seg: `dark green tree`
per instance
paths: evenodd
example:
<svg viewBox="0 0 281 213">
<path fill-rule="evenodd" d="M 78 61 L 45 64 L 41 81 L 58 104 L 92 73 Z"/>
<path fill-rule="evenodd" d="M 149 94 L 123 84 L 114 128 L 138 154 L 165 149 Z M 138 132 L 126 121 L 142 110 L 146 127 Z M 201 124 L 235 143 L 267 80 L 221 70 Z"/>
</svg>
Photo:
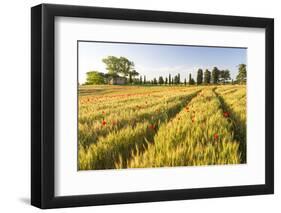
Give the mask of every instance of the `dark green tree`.
<svg viewBox="0 0 281 213">
<path fill-rule="evenodd" d="M 218 68 L 216 67 L 214 67 L 212 71 L 212 82 L 213 84 L 217 84 L 219 80 L 219 76 L 220 72 Z"/>
<path fill-rule="evenodd" d="M 193 79 L 191 74 L 189 74 L 189 85 L 194 85 L 195 83 L 194 79 Z"/>
<path fill-rule="evenodd" d="M 136 76 L 140 75 L 138 74 L 140 73 L 136 72 L 136 70 L 133 70 L 129 72 L 129 83 L 133 83 Z"/>
<path fill-rule="evenodd" d="M 240 84 L 245 83 L 246 83 L 247 79 L 247 73 L 246 64 L 239 64 L 238 70 L 238 74 L 236 78 L 236 79 Z"/>
<path fill-rule="evenodd" d="M 187 83 L 186 78 L 185 77 L 184 82 L 185 87 Z"/>
<path fill-rule="evenodd" d="M 204 84 L 210 84 L 211 80 L 211 73 L 207 68 L 204 73 Z"/>
<path fill-rule="evenodd" d="M 164 84 L 164 80 L 162 76 L 160 76 L 158 82 L 160 85 Z"/>
<path fill-rule="evenodd" d="M 220 71 L 219 80 L 221 83 L 222 81 L 224 85 L 225 83 L 225 82 L 231 79 L 230 75 L 230 71 L 228 70 L 222 70 Z"/>
<path fill-rule="evenodd" d="M 157 84 L 158 83 L 156 78 L 153 79 L 153 84 Z"/>
<path fill-rule="evenodd" d="M 129 75 L 129 83 L 132 83 L 133 82 L 132 75 Z"/>
<path fill-rule="evenodd" d="M 198 69 L 197 74 L 197 85 L 198 85 L 202 84 L 203 80 L 203 70 L 202 69 Z"/>
<path fill-rule="evenodd" d="M 169 74 L 169 86 L 171 83 L 171 74 Z"/>
<path fill-rule="evenodd" d="M 176 76 L 178 75 L 174 76 L 173 81 L 174 84 L 178 84 L 178 76 Z"/>
<path fill-rule="evenodd" d="M 168 83 L 168 78 L 166 76 L 165 81 L 166 86 Z"/>
<path fill-rule="evenodd" d="M 146 76 L 144 74 L 144 84 L 146 84 Z"/>
</svg>

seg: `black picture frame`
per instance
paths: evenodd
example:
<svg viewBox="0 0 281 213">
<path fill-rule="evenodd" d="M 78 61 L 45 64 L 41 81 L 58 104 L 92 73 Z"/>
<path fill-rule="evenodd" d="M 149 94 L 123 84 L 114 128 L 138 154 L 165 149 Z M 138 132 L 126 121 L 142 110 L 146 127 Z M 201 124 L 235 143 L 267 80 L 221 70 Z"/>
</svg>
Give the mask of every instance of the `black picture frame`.
<svg viewBox="0 0 281 213">
<path fill-rule="evenodd" d="M 274 193 L 274 20 L 270 18 L 264 18 L 233 16 L 155 11 L 123 9 L 119 9 L 96 7 L 55 5 L 51 4 L 42 4 L 31 8 L 31 204 L 37 207 L 45 209 L 50 208 L 85 206 L 98 205 L 130 203 L 149 202 L 190 199 L 207 198 L 216 198 L 220 197 L 270 194 Z M 54 60 L 54 21 L 56 16 L 92 18 L 154 22 L 191 24 L 244 27 L 260 28 L 264 28 L 266 33 L 265 62 L 265 92 L 266 96 L 265 125 L 265 184 L 257 185 L 231 186 L 207 188 L 136 192 L 104 194 L 63 196 L 57 197 L 54 194 L 55 185 L 54 156 L 55 109 Z"/>
</svg>

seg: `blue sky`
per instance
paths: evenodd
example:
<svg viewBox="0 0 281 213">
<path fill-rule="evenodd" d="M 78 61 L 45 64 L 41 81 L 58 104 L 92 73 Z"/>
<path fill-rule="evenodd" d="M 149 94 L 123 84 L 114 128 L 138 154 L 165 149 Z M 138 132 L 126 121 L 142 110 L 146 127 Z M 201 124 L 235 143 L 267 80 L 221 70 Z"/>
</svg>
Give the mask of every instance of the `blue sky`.
<svg viewBox="0 0 281 213">
<path fill-rule="evenodd" d="M 187 46 L 165 45 L 134 44 L 120 43 L 88 42 L 79 42 L 78 50 L 79 52 L 79 64 L 78 68 L 79 76 L 79 82 L 84 83 L 86 79 L 86 72 L 93 70 L 106 73 L 107 72 L 105 64 L 101 60 L 108 56 L 114 56 L 118 57 L 123 56 L 134 62 L 136 71 L 140 73 L 143 77 L 145 75 L 147 80 L 152 80 L 155 76 L 158 80 L 159 75 L 165 77 L 169 75 L 169 72 L 173 76 L 180 72 L 182 82 L 191 73 L 196 80 L 196 73 L 199 68 L 211 70 L 215 65 L 220 69 L 230 69 L 231 77 L 235 78 L 238 72 L 238 65 L 242 63 L 247 64 L 247 49 L 243 48 L 204 47 L 200 46 Z"/>
</svg>

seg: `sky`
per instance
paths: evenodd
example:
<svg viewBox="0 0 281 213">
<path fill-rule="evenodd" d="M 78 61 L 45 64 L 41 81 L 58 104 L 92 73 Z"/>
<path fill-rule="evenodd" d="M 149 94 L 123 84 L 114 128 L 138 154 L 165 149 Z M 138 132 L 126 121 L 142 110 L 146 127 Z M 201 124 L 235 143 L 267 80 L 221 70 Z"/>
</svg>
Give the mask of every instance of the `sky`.
<svg viewBox="0 0 281 213">
<path fill-rule="evenodd" d="M 192 46 L 182 45 L 170 45 L 123 43 L 114 43 L 79 41 L 78 46 L 78 63 L 79 83 L 84 83 L 86 80 L 86 72 L 95 70 L 100 72 L 107 73 L 106 66 L 102 61 L 102 59 L 108 56 L 125 57 L 134 62 L 136 71 L 143 77 L 145 74 L 147 80 L 152 80 L 155 76 L 158 80 L 159 76 L 167 77 L 169 73 L 174 76 L 180 73 L 182 83 L 185 77 L 188 81 L 189 72 L 196 81 L 196 74 L 198 69 L 208 69 L 211 71 L 214 66 L 218 67 L 220 69 L 227 69 L 231 72 L 231 77 L 235 79 L 238 72 L 238 65 L 242 63 L 247 64 L 247 48 L 215 47 Z"/>
</svg>

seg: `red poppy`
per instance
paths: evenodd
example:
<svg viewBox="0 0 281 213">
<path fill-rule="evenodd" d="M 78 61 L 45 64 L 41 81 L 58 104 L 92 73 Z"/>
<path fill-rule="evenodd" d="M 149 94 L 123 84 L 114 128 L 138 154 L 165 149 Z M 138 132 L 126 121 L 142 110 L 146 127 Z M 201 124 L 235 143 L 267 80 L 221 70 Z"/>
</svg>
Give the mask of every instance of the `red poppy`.
<svg viewBox="0 0 281 213">
<path fill-rule="evenodd" d="M 225 112 L 223 113 L 224 117 L 229 117 L 229 112 Z"/>
<path fill-rule="evenodd" d="M 104 126 L 106 125 L 106 121 L 104 119 L 102 122 L 103 127 Z"/>
<path fill-rule="evenodd" d="M 214 135 L 214 139 L 216 140 L 220 137 L 219 136 L 216 132 Z"/>
<path fill-rule="evenodd" d="M 153 125 L 153 124 L 149 126 L 149 128 L 155 130 L 156 126 L 157 125 Z"/>
<path fill-rule="evenodd" d="M 105 114 L 105 111 L 102 111 L 102 114 Z"/>
</svg>

